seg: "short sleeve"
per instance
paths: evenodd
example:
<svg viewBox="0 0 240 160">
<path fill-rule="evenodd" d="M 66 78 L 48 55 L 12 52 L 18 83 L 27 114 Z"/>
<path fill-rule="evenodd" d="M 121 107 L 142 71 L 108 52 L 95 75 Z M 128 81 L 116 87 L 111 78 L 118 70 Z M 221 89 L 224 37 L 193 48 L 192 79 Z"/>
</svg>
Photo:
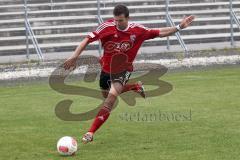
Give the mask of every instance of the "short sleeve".
<svg viewBox="0 0 240 160">
<path fill-rule="evenodd" d="M 110 34 L 112 31 L 111 27 L 115 25 L 111 22 L 106 22 L 104 23 L 103 23 L 100 25 L 98 27 L 95 31 L 91 32 L 87 35 L 87 38 L 89 38 L 89 42 L 88 40 L 89 43 L 93 42 L 97 40 L 99 40 L 104 37 Z"/>
<path fill-rule="evenodd" d="M 100 25 L 95 31 L 91 32 L 87 35 L 87 38 L 89 38 L 89 42 L 88 40 L 89 43 L 93 42 L 97 40 L 99 40 L 100 35 L 99 37 L 100 33 L 99 30 L 102 25 Z"/>
<path fill-rule="evenodd" d="M 160 30 L 158 29 L 156 29 L 144 28 L 144 36 L 143 36 L 145 40 L 152 39 L 158 37 L 160 34 Z"/>
</svg>

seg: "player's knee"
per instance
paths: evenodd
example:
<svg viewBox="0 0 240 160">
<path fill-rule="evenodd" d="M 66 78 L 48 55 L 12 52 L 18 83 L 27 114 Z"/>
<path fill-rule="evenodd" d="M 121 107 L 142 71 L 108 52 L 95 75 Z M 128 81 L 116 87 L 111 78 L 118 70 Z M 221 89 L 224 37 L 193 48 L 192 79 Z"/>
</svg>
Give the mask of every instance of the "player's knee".
<svg viewBox="0 0 240 160">
<path fill-rule="evenodd" d="M 108 94 L 103 94 L 103 98 L 107 98 Z"/>
<path fill-rule="evenodd" d="M 110 108 L 112 108 L 113 107 L 117 97 L 115 95 L 111 94 L 109 94 L 104 102 L 104 105 Z"/>
<path fill-rule="evenodd" d="M 109 92 L 110 93 L 115 96 L 116 96 L 120 95 L 123 89 L 123 85 L 119 82 L 115 82 L 111 84 L 111 88 Z"/>
</svg>

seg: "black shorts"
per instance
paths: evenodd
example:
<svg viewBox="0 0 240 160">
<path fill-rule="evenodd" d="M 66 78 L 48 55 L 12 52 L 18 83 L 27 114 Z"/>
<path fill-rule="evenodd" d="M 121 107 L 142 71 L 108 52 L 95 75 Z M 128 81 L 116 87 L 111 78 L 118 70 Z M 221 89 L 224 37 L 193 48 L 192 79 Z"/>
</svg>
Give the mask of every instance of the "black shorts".
<svg viewBox="0 0 240 160">
<path fill-rule="evenodd" d="M 105 73 L 104 71 L 101 71 L 99 85 L 102 90 L 109 90 L 111 87 L 111 82 L 117 82 L 115 81 L 122 83 L 120 84 L 125 85 L 129 79 L 131 74 L 131 72 L 127 71 L 126 71 L 119 73 L 110 75 L 109 73 Z"/>
</svg>

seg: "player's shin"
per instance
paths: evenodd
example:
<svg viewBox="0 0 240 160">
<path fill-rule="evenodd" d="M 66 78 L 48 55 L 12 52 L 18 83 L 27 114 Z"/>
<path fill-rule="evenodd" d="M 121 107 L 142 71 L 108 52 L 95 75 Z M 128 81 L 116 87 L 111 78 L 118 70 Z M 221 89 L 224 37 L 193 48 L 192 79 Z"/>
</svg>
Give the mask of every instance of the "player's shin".
<svg viewBox="0 0 240 160">
<path fill-rule="evenodd" d="M 102 125 L 108 118 L 110 114 L 111 109 L 105 106 L 103 106 L 99 111 L 90 128 L 89 131 L 90 132 L 94 134 Z"/>
</svg>

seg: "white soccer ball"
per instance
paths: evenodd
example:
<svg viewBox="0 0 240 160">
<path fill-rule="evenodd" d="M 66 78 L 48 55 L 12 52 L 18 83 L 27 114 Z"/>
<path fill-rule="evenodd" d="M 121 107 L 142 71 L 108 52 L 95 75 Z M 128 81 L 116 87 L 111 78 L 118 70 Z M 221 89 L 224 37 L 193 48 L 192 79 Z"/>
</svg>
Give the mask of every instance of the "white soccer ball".
<svg viewBox="0 0 240 160">
<path fill-rule="evenodd" d="M 73 155 L 76 153 L 77 149 L 77 142 L 74 138 L 69 136 L 65 136 L 65 137 L 60 138 L 58 142 L 57 143 L 57 149 L 60 155 L 68 156 Z"/>
</svg>

